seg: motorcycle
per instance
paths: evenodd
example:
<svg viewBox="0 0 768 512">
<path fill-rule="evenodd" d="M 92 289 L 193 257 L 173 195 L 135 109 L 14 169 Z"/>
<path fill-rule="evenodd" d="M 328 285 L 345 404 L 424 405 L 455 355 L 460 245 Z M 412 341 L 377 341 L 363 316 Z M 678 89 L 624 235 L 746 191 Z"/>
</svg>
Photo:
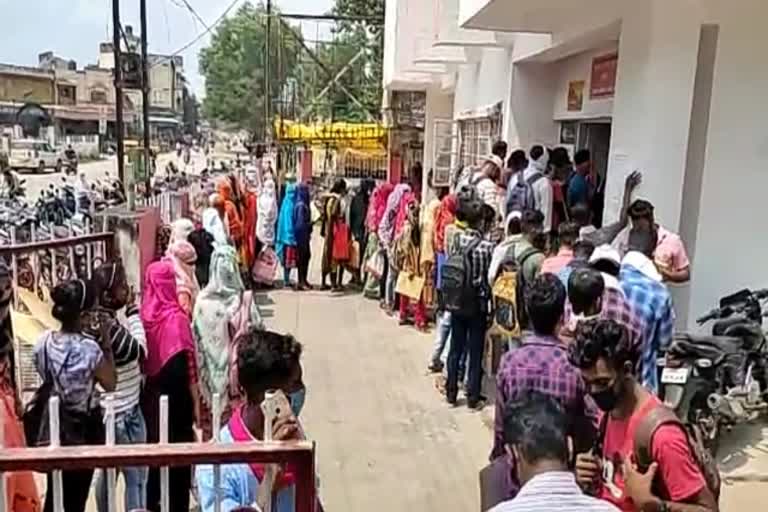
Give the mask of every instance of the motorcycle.
<svg viewBox="0 0 768 512">
<path fill-rule="evenodd" d="M 697 320 L 699 326 L 714 320 L 712 335 L 701 336 L 684 333 L 677 334 L 660 362 L 662 394 L 666 405 L 675 410 L 681 420 L 700 435 L 704 445 L 714 457 L 717 453 L 722 429 L 730 430 L 733 426 L 753 420 L 768 407 L 768 351 L 765 334 L 762 329 L 763 302 L 768 296 L 768 290 L 752 291 L 745 289 L 721 299 L 719 306 Z"/>
</svg>

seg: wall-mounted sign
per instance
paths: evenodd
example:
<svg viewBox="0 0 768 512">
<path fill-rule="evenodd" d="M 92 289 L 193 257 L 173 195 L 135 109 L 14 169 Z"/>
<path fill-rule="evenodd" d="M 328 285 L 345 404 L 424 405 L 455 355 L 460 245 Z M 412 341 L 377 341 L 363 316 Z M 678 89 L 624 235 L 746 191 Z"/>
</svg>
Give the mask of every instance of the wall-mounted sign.
<svg viewBox="0 0 768 512">
<path fill-rule="evenodd" d="M 618 60 L 618 53 L 614 53 L 606 55 L 600 56 L 594 58 L 592 64 L 590 91 L 590 97 L 594 99 L 609 98 L 614 96 L 617 72 Z"/>
<path fill-rule="evenodd" d="M 570 81 L 569 83 L 567 103 L 567 110 L 571 112 L 578 112 L 583 109 L 583 105 L 585 82 L 586 81 L 581 80 L 577 81 Z"/>
</svg>

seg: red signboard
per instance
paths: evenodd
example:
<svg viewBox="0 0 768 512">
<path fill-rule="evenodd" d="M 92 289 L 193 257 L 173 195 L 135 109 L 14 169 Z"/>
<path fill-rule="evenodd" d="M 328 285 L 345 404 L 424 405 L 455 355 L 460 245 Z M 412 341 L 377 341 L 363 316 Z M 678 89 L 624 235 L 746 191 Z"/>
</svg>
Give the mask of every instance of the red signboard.
<svg viewBox="0 0 768 512">
<path fill-rule="evenodd" d="M 590 91 L 590 98 L 595 99 L 614 97 L 618 62 L 618 53 L 613 53 L 593 58 L 592 65 Z"/>
</svg>

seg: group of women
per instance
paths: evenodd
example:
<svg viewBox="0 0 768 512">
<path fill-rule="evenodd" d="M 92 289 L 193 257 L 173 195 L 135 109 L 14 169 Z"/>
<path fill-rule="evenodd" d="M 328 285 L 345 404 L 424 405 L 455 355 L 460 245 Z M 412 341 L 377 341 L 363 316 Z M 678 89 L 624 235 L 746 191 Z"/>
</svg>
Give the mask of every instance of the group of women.
<svg viewBox="0 0 768 512">
<path fill-rule="evenodd" d="M 409 184 L 380 183 L 373 191 L 366 218 L 368 237 L 364 260 L 366 276 L 364 293 L 367 297 L 379 299 L 384 310 L 392 316 L 397 310 L 401 326 L 411 322 L 420 330 L 426 330 L 428 322 L 428 310 L 434 305 L 436 284 L 436 264 L 439 258 L 444 258 L 444 237 L 445 227 L 453 222 L 456 210 L 456 198 L 445 191 L 439 191 L 438 196 L 421 209 L 416 195 Z"/>
<path fill-rule="evenodd" d="M 47 391 L 39 399 L 45 414 L 35 419 L 22 410 L 15 378 L 10 307 L 13 283 L 7 267 L 0 258 L 0 399 L 4 446 L 47 444 L 47 396 L 60 396 L 61 440 L 63 444 L 103 444 L 105 403 L 99 403 L 99 389 L 113 394 L 115 403 L 125 404 L 116 415 L 116 443 L 159 442 L 161 428 L 168 428 L 169 442 L 194 442 L 198 428 L 204 439 L 210 439 L 214 395 L 221 397 L 222 425 L 227 423 L 234 405 L 242 400 L 237 373 L 237 339 L 250 329 L 264 327 L 259 310 L 242 281 L 240 263 L 243 254 L 231 244 L 213 244 L 207 282 L 201 287 L 196 266 L 197 252 L 191 241 L 201 234 L 189 220 L 181 219 L 173 223 L 166 255 L 146 268 L 141 304 L 134 306 L 123 266 L 116 261 L 94 270 L 94 279 L 63 282 L 52 290 L 53 316 L 61 325 L 60 329 L 44 333 L 35 347 L 35 365 Z M 124 471 L 126 509 L 159 510 L 160 496 L 159 471 Z M 84 510 L 94 471 L 63 471 L 64 504 L 67 512 Z M 31 474 L 14 474 L 5 490 L 14 510 L 40 510 L 40 500 Z M 191 467 L 175 467 L 170 470 L 171 510 L 188 511 L 192 477 Z M 168 396 L 168 424 L 160 426 L 160 396 Z M 47 492 L 44 510 L 52 510 L 52 492 Z M 116 310 L 124 310 L 126 320 L 117 321 Z M 25 429 L 31 420 L 33 429 Z"/>
</svg>

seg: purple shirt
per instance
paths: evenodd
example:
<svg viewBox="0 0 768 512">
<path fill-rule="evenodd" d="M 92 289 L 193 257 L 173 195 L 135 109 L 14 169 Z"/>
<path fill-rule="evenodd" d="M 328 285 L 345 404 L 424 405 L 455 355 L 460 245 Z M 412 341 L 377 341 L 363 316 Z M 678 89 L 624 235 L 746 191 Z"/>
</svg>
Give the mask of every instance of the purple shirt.
<svg viewBox="0 0 768 512">
<path fill-rule="evenodd" d="M 497 385 L 494 446 L 491 455 L 491 460 L 505 455 L 504 444 L 503 413 L 505 404 L 529 391 L 535 391 L 552 396 L 565 408 L 567 416 L 573 419 L 572 432 L 577 453 L 588 451 L 593 442 L 597 424 L 597 410 L 594 403 L 588 395 L 579 369 L 575 367 L 568 361 L 566 348 L 558 338 L 533 335 L 528 335 L 520 348 L 511 350 L 503 356 L 497 375 Z M 519 483 L 510 481 L 509 496 L 514 497 L 519 489 Z"/>
</svg>

